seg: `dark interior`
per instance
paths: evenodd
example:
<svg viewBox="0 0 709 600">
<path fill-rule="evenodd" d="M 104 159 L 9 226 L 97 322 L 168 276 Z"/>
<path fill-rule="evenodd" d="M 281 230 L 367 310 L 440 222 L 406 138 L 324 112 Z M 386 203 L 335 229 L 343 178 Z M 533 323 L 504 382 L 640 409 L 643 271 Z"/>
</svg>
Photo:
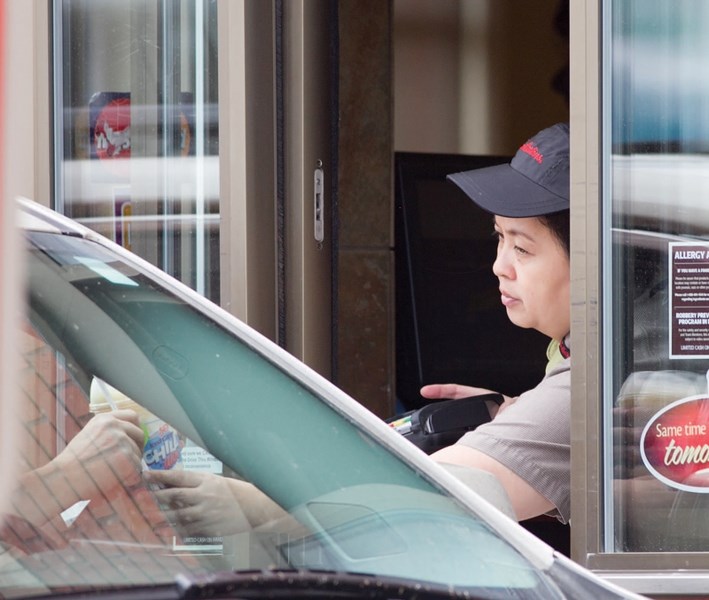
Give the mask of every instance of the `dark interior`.
<svg viewBox="0 0 709 600">
<path fill-rule="evenodd" d="M 417 153 L 397 153 L 395 158 L 396 186 L 396 208 L 395 237 L 397 317 L 396 328 L 397 399 L 402 409 L 410 410 L 424 404 L 419 392 L 421 385 L 432 383 L 458 383 L 487 388 L 509 395 L 516 395 L 536 385 L 544 374 L 548 338 L 533 330 L 521 329 L 510 322 L 500 301 L 497 279 L 491 269 L 496 249 L 492 216 L 479 208 L 454 184 L 446 180 L 446 174 L 508 162 L 510 157 L 450 155 Z"/>
</svg>

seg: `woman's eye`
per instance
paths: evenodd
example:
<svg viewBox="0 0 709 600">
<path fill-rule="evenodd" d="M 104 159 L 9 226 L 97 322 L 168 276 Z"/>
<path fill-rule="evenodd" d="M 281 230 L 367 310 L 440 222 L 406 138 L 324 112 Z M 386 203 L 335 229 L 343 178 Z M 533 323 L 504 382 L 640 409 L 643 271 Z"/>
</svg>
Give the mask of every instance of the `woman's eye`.
<svg viewBox="0 0 709 600">
<path fill-rule="evenodd" d="M 521 255 L 525 255 L 529 254 L 529 252 L 522 248 L 518 246 L 514 246 L 514 248 L 515 252 Z"/>
</svg>

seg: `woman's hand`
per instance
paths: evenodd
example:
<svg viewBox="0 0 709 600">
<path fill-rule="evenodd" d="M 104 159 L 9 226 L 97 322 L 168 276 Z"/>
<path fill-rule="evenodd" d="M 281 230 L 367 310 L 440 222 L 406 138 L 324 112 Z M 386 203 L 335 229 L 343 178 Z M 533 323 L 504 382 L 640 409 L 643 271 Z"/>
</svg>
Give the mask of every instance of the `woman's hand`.
<svg viewBox="0 0 709 600">
<path fill-rule="evenodd" d="M 488 389 L 449 383 L 451 384 L 432 384 L 421 387 L 420 394 L 425 398 L 433 400 L 452 399 L 461 399 L 469 397 L 493 393 L 498 393 Z M 499 405 L 493 401 L 486 401 L 487 406 L 491 417 L 493 417 L 501 412 L 517 399 L 500 394 L 504 399 L 503 403 Z"/>
</svg>

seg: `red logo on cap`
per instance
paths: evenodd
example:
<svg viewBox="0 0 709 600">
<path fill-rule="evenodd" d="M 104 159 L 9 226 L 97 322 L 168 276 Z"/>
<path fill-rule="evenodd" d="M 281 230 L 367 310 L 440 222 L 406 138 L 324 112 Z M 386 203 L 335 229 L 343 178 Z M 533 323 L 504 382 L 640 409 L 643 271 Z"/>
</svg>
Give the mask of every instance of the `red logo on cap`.
<svg viewBox="0 0 709 600">
<path fill-rule="evenodd" d="M 543 162 L 543 155 L 539 151 L 536 145 L 530 140 L 529 140 L 519 148 L 523 152 L 524 152 L 533 158 L 537 163 L 542 164 Z"/>
</svg>

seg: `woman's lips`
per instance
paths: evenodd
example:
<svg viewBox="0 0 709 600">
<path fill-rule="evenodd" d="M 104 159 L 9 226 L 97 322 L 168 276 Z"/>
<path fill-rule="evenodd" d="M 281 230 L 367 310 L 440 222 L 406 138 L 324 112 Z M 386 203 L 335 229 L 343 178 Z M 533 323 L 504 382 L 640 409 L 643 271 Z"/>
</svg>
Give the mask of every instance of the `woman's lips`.
<svg viewBox="0 0 709 600">
<path fill-rule="evenodd" d="M 508 307 L 518 302 L 517 298 L 511 296 L 505 292 L 501 290 L 500 291 L 502 304 L 506 307 Z"/>
</svg>

